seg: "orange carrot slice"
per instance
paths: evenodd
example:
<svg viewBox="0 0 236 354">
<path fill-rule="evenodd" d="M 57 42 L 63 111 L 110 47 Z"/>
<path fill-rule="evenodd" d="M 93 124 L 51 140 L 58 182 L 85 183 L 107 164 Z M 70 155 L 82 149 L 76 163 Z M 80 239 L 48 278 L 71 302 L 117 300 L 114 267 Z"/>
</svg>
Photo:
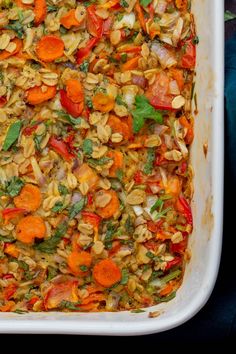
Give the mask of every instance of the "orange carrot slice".
<svg viewBox="0 0 236 354">
<path fill-rule="evenodd" d="M 22 46 L 22 40 L 18 39 L 19 38 L 15 38 L 9 43 L 13 43 L 17 46 L 16 47 L 13 52 L 9 52 L 6 50 L 1 51 L 0 56 L 0 60 L 4 60 L 10 57 L 15 55 L 16 54 L 21 50 Z"/>
<path fill-rule="evenodd" d="M 114 108 L 115 102 L 114 98 L 105 94 L 101 92 L 99 92 L 94 96 L 92 100 L 95 111 L 96 110 L 100 111 L 104 113 L 109 112 Z"/>
<path fill-rule="evenodd" d="M 68 265 L 74 275 L 78 276 L 87 276 L 88 272 L 88 267 L 90 267 L 92 262 L 92 257 L 89 252 L 82 251 L 80 252 L 74 251 L 68 256 L 67 263 L 68 261 Z"/>
<path fill-rule="evenodd" d="M 93 271 L 93 276 L 96 282 L 100 285 L 106 288 L 108 288 L 112 286 L 121 280 L 121 271 L 119 267 L 110 259 L 104 259 L 95 265 Z"/>
<path fill-rule="evenodd" d="M 47 13 L 47 7 L 46 0 L 35 0 L 34 3 L 34 13 L 35 15 L 34 22 L 37 27 L 40 23 L 42 23 L 46 17 Z"/>
<path fill-rule="evenodd" d="M 55 97 L 56 93 L 56 86 L 48 86 L 44 85 L 43 87 L 39 86 L 36 86 L 27 90 L 26 94 L 27 100 L 29 104 L 34 105 L 40 104 L 51 99 Z"/>
<path fill-rule="evenodd" d="M 114 115 L 110 115 L 107 123 L 111 128 L 113 133 L 119 133 L 123 135 L 123 140 L 125 141 L 129 140 L 132 135 L 132 132 L 129 126 L 126 122 L 125 120 L 121 119 Z"/>
<path fill-rule="evenodd" d="M 83 87 L 79 81 L 75 79 L 68 79 L 66 83 L 66 89 L 67 95 L 70 100 L 75 103 L 79 103 L 83 101 L 84 97 Z"/>
<path fill-rule="evenodd" d="M 75 13 L 75 9 L 70 9 L 65 15 L 61 17 L 60 22 L 66 29 L 69 29 L 74 26 L 78 26 L 82 23 L 76 19 Z"/>
<path fill-rule="evenodd" d="M 44 222 L 42 218 L 38 216 L 34 216 L 30 215 L 32 216 L 27 216 L 21 219 L 17 225 L 16 230 L 16 238 L 20 241 L 24 243 L 29 244 L 33 242 L 35 238 L 44 238 L 44 237 L 46 233 L 46 227 Z"/>
<path fill-rule="evenodd" d="M 45 62 L 53 62 L 54 60 L 58 59 L 63 56 L 64 50 L 64 43 L 61 38 L 58 37 L 54 35 L 49 35 L 42 37 L 37 44 L 36 49 L 36 53 L 39 59 Z"/>
<path fill-rule="evenodd" d="M 137 68 L 139 59 L 140 59 L 140 56 L 137 56 L 129 60 L 121 66 L 121 71 L 124 72 L 128 70 L 132 70 L 136 68 Z"/>
<path fill-rule="evenodd" d="M 110 169 L 109 170 L 109 176 L 112 177 L 117 177 L 117 171 L 123 168 L 123 156 L 122 152 L 118 151 L 109 151 L 107 154 L 108 157 L 113 159 L 113 163 Z"/>
<path fill-rule="evenodd" d="M 111 199 L 109 203 L 104 207 L 98 207 L 96 211 L 98 215 L 105 219 L 112 217 L 118 210 L 120 205 L 120 203 L 117 195 L 115 191 L 113 190 L 100 190 L 98 193 L 101 195 L 107 195 L 111 196 Z"/>
<path fill-rule="evenodd" d="M 19 195 L 14 198 L 14 204 L 15 204 L 17 208 L 23 208 L 28 211 L 30 212 L 32 211 L 36 211 L 39 207 L 41 203 L 42 199 L 41 193 L 39 188 L 37 186 L 30 184 L 26 184 L 22 189 Z"/>
</svg>

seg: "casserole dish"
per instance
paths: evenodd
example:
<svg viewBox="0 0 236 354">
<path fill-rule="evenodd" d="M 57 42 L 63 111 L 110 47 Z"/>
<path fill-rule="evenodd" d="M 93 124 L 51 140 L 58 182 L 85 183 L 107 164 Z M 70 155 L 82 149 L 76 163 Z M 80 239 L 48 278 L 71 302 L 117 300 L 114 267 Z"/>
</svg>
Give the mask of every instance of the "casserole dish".
<svg viewBox="0 0 236 354">
<path fill-rule="evenodd" d="M 193 4 L 193 11 L 196 20 L 197 32 L 200 38 L 200 43 L 198 50 L 196 89 L 199 110 L 195 125 L 196 137 L 192 149 L 192 162 L 195 173 L 194 183 L 195 193 L 193 204 L 195 227 L 190 243 L 190 248 L 192 252 L 192 259 L 186 270 L 183 284 L 175 300 L 170 303 L 147 309 L 142 313 L 131 313 L 127 312 L 115 313 L 74 314 L 62 313 L 46 313 L 27 314 L 20 316 L 16 314 L 0 314 L 0 331 L 4 333 L 44 333 L 125 335 L 146 334 L 166 330 L 182 323 L 194 315 L 206 302 L 213 288 L 217 273 L 220 258 L 222 223 L 223 158 L 223 53 L 219 54 L 219 48 L 223 48 L 223 1 L 216 0 L 213 5 L 207 0 L 199 2 L 195 0 Z M 160 315 L 155 318 L 148 318 L 149 311 L 159 311 Z M 211 13 L 211 22 L 207 23 L 206 13 Z M 213 44 L 211 38 L 216 38 Z"/>
</svg>

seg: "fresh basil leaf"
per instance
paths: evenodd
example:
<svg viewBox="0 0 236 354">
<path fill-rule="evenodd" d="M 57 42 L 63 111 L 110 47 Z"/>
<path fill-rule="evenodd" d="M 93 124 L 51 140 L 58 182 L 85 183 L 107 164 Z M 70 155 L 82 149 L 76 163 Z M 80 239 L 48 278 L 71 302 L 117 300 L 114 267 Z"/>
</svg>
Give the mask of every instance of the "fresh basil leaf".
<svg viewBox="0 0 236 354">
<path fill-rule="evenodd" d="M 3 151 L 7 151 L 15 142 L 18 138 L 20 133 L 21 125 L 22 127 L 22 122 L 18 120 L 13 123 L 12 123 L 7 132 L 2 149 Z"/>
<path fill-rule="evenodd" d="M 85 206 L 87 202 L 87 198 L 82 198 L 81 200 L 71 206 L 68 212 L 69 218 L 72 219 L 79 213 L 80 213 Z"/>
<path fill-rule="evenodd" d="M 140 0 L 140 5 L 144 6 L 142 7 L 147 7 L 152 1 L 153 0 Z"/>
<path fill-rule="evenodd" d="M 14 175 L 6 184 L 6 190 L 7 194 L 13 197 L 17 196 L 20 192 L 25 183 L 19 178 L 15 176 Z"/>
<path fill-rule="evenodd" d="M 152 119 L 158 123 L 161 124 L 163 123 L 163 118 L 161 113 L 152 106 L 151 105 L 148 100 L 145 96 L 138 95 L 135 99 L 135 104 L 136 106 L 135 110 L 131 111 L 131 113 L 133 117 L 133 127 L 134 133 L 138 133 L 140 130 L 144 125 L 145 119 Z"/>
<path fill-rule="evenodd" d="M 42 252 L 48 253 L 50 254 L 54 252 L 58 244 L 61 240 L 61 239 L 65 234 L 67 230 L 68 226 L 64 221 L 63 223 L 59 224 L 59 225 L 56 229 L 54 235 L 49 239 L 42 242 L 38 244 L 34 245 L 34 248 Z"/>
</svg>

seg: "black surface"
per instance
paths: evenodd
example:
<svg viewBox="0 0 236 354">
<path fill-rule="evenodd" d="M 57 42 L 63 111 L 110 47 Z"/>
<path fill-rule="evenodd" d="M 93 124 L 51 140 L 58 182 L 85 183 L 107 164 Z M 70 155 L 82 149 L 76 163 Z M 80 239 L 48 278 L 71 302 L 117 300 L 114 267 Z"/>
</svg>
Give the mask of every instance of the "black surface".
<svg viewBox="0 0 236 354">
<path fill-rule="evenodd" d="M 0 335 L 0 342 L 2 347 L 8 346 L 8 353 L 28 353 L 32 354 L 45 353 L 55 353 L 70 350 L 74 352 L 80 352 L 85 349 L 90 351 L 94 344 L 99 351 L 111 352 L 125 349 L 129 344 L 135 349 L 143 344 L 148 351 L 155 349 L 157 353 L 164 349 L 166 353 L 170 349 L 174 349 L 173 353 L 187 349 L 189 353 L 199 345 L 210 345 L 210 349 L 223 347 L 231 341 L 236 343 L 236 320 L 232 317 L 236 307 L 236 293 L 235 286 L 236 282 L 235 271 L 235 250 L 236 240 L 235 229 L 233 221 L 235 218 L 235 208 L 229 205 L 229 201 L 235 198 L 235 190 L 234 181 L 231 180 L 231 168 L 226 157 L 228 153 L 226 144 L 225 177 L 224 231 L 223 248 L 220 270 L 216 285 L 212 295 L 210 299 L 203 309 L 192 319 L 183 325 L 175 329 L 162 333 L 147 336 L 131 337 L 102 337 L 43 335 Z M 236 21 L 231 21 L 226 24 L 226 38 L 229 38 L 236 30 Z M 236 12 L 236 0 L 226 0 L 226 9 Z M 235 306 L 232 300 L 235 299 Z M 229 326 L 229 316 L 231 320 Z M 190 347 L 191 343 L 195 346 Z"/>
</svg>

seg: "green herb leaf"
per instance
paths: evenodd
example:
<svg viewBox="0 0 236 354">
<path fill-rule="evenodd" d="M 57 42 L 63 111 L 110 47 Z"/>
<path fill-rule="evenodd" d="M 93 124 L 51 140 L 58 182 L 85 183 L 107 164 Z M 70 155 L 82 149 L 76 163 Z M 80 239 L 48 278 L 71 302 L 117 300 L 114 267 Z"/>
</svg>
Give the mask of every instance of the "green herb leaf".
<svg viewBox="0 0 236 354">
<path fill-rule="evenodd" d="M 120 283 L 122 285 L 126 285 L 128 281 L 129 277 L 129 273 L 127 269 L 123 268 L 125 269 L 122 269 L 122 277 Z"/>
<path fill-rule="evenodd" d="M 149 148 L 148 151 L 147 157 L 147 161 L 144 166 L 143 172 L 147 175 L 151 174 L 152 172 L 155 159 L 155 149 L 153 148 Z"/>
<path fill-rule="evenodd" d="M 165 276 L 160 279 L 162 284 L 163 285 L 164 285 L 170 281 L 171 280 L 178 278 L 182 273 L 183 272 L 179 269 L 175 270 L 171 272 Z"/>
<path fill-rule="evenodd" d="M 61 110 L 57 111 L 56 110 L 57 115 L 61 118 L 66 120 L 66 121 L 72 125 L 80 125 L 81 123 L 81 118 L 75 118 Z"/>
<path fill-rule="evenodd" d="M 167 213 L 172 210 L 172 207 L 169 207 L 163 210 L 157 211 L 155 211 L 153 213 L 153 220 L 156 221 L 159 219 L 164 218 L 165 218 Z"/>
<path fill-rule="evenodd" d="M 123 180 L 124 173 L 123 170 L 119 169 L 116 171 L 116 176 L 119 181 L 122 182 Z"/>
<path fill-rule="evenodd" d="M 226 12 L 225 10 L 224 18 L 225 22 L 230 21 L 236 19 L 236 14 L 232 13 L 232 12 L 227 10 Z"/>
<path fill-rule="evenodd" d="M 21 268 L 25 271 L 27 272 L 29 270 L 29 266 L 26 262 L 19 260 L 21 261 L 16 260 L 20 268 Z"/>
<path fill-rule="evenodd" d="M 15 176 L 14 175 L 6 184 L 6 190 L 7 194 L 8 194 L 12 197 L 13 197 L 17 196 L 20 192 L 25 183 L 19 178 Z"/>
<path fill-rule="evenodd" d="M 112 242 L 114 233 L 115 235 L 116 229 L 117 227 L 110 222 L 107 225 L 107 229 L 104 242 L 105 246 L 107 249 L 111 249 L 112 247 Z"/>
<path fill-rule="evenodd" d="M 144 7 L 146 7 L 153 1 L 151 0 L 140 0 L 140 4 Z"/>
<path fill-rule="evenodd" d="M 8 237 L 7 237 L 0 235 L 0 241 L 2 241 L 8 243 L 12 243 L 16 241 L 16 239 Z"/>
<path fill-rule="evenodd" d="M 72 219 L 79 213 L 80 213 L 85 206 L 87 202 L 87 198 L 82 198 L 81 200 L 71 206 L 68 212 L 69 218 Z"/>
<path fill-rule="evenodd" d="M 56 213 L 59 212 L 63 211 L 65 208 L 64 204 L 62 202 L 58 201 L 58 203 L 57 201 L 52 209 L 52 211 Z"/>
<path fill-rule="evenodd" d="M 93 105 L 92 101 L 90 97 L 86 97 L 85 102 L 86 100 L 86 105 L 89 109 L 93 109 Z"/>
<path fill-rule="evenodd" d="M 93 144 L 91 140 L 89 139 L 85 139 L 83 142 L 82 148 L 85 155 L 86 155 L 90 156 L 92 154 L 93 150 Z"/>
<path fill-rule="evenodd" d="M 103 157 L 99 159 L 92 159 L 92 158 L 87 160 L 88 164 L 89 164 L 93 167 L 100 166 L 104 165 L 111 161 L 111 158 L 107 157 Z"/>
<path fill-rule="evenodd" d="M 76 303 L 69 301 L 64 300 L 60 303 L 59 307 L 62 309 L 75 310 L 79 311 L 79 309 L 78 305 L 80 305 L 80 302 L 74 302 Z"/>
<path fill-rule="evenodd" d="M 127 105 L 123 100 L 121 95 L 117 95 L 115 100 L 118 105 L 122 105 L 126 107 L 127 109 L 128 106 Z"/>
<path fill-rule="evenodd" d="M 134 233 L 134 226 L 131 219 L 130 215 L 129 215 L 125 223 L 125 228 L 128 234 L 131 235 Z"/>
<path fill-rule="evenodd" d="M 17 140 L 19 136 L 22 123 L 22 122 L 18 120 L 19 121 L 15 121 L 9 128 L 6 136 L 4 142 L 2 149 L 3 151 L 7 151 L 15 142 Z"/>
<path fill-rule="evenodd" d="M 131 111 L 131 113 L 133 116 L 133 127 L 134 133 L 138 133 L 140 130 L 144 125 L 145 119 L 152 119 L 158 123 L 161 124 L 163 123 L 163 119 L 162 115 L 159 111 L 155 110 L 153 106 L 152 107 L 148 100 L 145 96 L 138 95 L 137 97 L 136 95 L 135 102 L 136 106 L 135 110 Z"/>
<path fill-rule="evenodd" d="M 82 265 L 79 267 L 82 272 L 84 272 L 88 271 L 88 267 L 86 265 Z"/>
<path fill-rule="evenodd" d="M 155 301 L 159 303 L 162 302 L 167 302 L 175 298 L 176 297 L 176 293 L 175 291 L 173 292 L 169 295 L 165 297 L 155 297 Z"/>
<path fill-rule="evenodd" d="M 130 311 L 132 313 L 144 313 L 145 311 L 141 309 L 135 309 Z"/>
<path fill-rule="evenodd" d="M 13 30 L 16 34 L 18 38 L 22 39 L 24 36 L 24 30 L 23 26 L 20 21 L 11 21 L 9 25 L 5 26 L 5 29 Z"/>
<path fill-rule="evenodd" d="M 47 280 L 49 281 L 55 277 L 56 277 L 58 273 L 57 274 L 57 269 L 51 266 L 48 266 L 47 271 Z"/>
<path fill-rule="evenodd" d="M 199 44 L 199 38 L 200 37 L 196 36 L 192 39 L 192 43 L 195 45 Z"/>
<path fill-rule="evenodd" d="M 47 6 L 47 11 L 48 13 L 57 11 L 58 10 L 57 6 L 49 4 Z"/>
<path fill-rule="evenodd" d="M 89 68 L 89 64 L 88 60 L 84 60 L 82 64 L 80 65 L 79 66 L 80 70 L 85 73 L 87 73 Z"/>
<path fill-rule="evenodd" d="M 54 234 L 51 238 L 40 243 L 35 245 L 34 248 L 42 252 L 48 253 L 50 254 L 54 252 L 57 246 L 61 239 L 65 234 L 67 230 L 68 226 L 64 221 L 63 223 L 59 224 L 59 225 L 56 229 Z"/>
<path fill-rule="evenodd" d="M 125 7 L 123 8 L 128 8 L 129 6 L 129 4 L 124 0 L 120 0 L 120 6 Z"/>
<path fill-rule="evenodd" d="M 152 213 L 158 208 L 162 209 L 163 205 L 163 203 L 162 199 L 158 199 L 151 208 L 150 211 Z"/>
<path fill-rule="evenodd" d="M 40 145 L 45 135 L 35 135 L 33 139 L 35 143 L 35 145 L 37 150 L 40 151 L 42 150 Z"/>
<path fill-rule="evenodd" d="M 61 196 L 65 196 L 65 195 L 69 194 L 69 192 L 68 188 L 64 185 L 60 183 L 58 186 L 58 190 Z"/>
<path fill-rule="evenodd" d="M 12 312 L 19 314 L 25 314 L 29 312 L 30 311 L 20 309 L 16 309 Z"/>
</svg>

